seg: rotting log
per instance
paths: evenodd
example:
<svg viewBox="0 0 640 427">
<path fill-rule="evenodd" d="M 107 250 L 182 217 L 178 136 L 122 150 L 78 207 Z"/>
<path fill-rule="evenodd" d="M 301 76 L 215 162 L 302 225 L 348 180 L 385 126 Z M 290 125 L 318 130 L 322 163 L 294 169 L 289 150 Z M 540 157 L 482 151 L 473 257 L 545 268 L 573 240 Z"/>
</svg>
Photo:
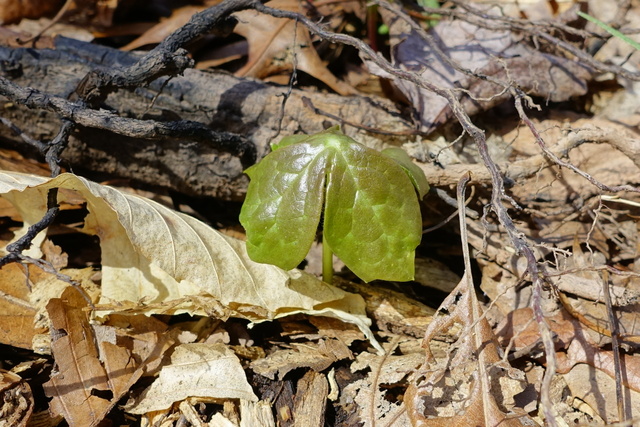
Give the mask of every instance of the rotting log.
<svg viewBox="0 0 640 427">
<path fill-rule="evenodd" d="M 299 90 L 248 79 L 241 79 L 224 72 L 187 69 L 182 76 L 158 79 L 147 86 L 131 90 L 120 89 L 110 94 L 96 112 L 119 118 L 137 119 L 137 123 L 183 123 L 187 121 L 206 126 L 215 133 L 238 135 L 250 145 L 255 155 L 253 161 L 268 153 L 270 142 L 293 133 L 315 133 L 339 121 L 317 112 L 324 111 L 365 128 L 378 129 L 392 133 L 411 133 L 412 126 L 390 101 L 366 96 L 346 97 L 332 94 Z M 209 196 L 227 200 L 240 200 L 244 194 L 248 179 L 241 173 L 251 162 L 231 150 L 220 149 L 219 144 L 208 143 L 200 138 L 161 136 L 152 139 L 128 136 L 128 131 L 121 128 L 116 134 L 97 125 L 77 126 L 62 157 L 63 165 L 76 172 L 98 177 L 122 178 L 195 196 Z M 139 59 L 140 55 L 58 36 L 55 40 L 55 49 L 43 49 L 0 47 L 0 76 L 23 88 L 35 88 L 43 94 L 74 102 L 78 86 L 92 70 L 129 66 Z M 8 102 L 0 96 L 4 101 L 0 107 L 0 115 L 9 120 L 30 136 L 42 141 L 52 140 L 61 126 L 61 114 L 55 111 L 26 107 L 15 102 Z M 344 132 L 369 146 L 379 148 L 385 143 L 400 144 L 414 137 L 390 135 L 372 132 L 346 125 Z M 7 128 L 0 126 L 0 141 L 25 154 L 33 149 Z M 108 117 L 93 122 L 89 111 L 89 123 L 108 121 Z"/>
</svg>

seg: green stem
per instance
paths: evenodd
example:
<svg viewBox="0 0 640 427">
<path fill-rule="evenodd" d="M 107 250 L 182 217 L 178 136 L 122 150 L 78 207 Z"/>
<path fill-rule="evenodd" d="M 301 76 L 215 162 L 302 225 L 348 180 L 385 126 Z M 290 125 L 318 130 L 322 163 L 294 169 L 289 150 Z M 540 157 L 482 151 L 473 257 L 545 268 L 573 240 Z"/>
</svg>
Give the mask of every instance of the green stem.
<svg viewBox="0 0 640 427">
<path fill-rule="evenodd" d="M 325 234 L 323 231 L 322 244 L 322 271 L 323 281 L 329 284 L 332 284 L 333 276 L 333 254 L 330 247 L 327 242 L 325 238 Z"/>
<path fill-rule="evenodd" d="M 577 14 L 581 17 L 596 24 L 601 28 L 608 32 L 613 36 L 619 38 L 629 44 L 637 50 L 640 50 L 640 44 L 628 37 L 624 34 L 612 27 L 594 17 L 591 16 L 580 11 L 577 11 Z"/>
</svg>

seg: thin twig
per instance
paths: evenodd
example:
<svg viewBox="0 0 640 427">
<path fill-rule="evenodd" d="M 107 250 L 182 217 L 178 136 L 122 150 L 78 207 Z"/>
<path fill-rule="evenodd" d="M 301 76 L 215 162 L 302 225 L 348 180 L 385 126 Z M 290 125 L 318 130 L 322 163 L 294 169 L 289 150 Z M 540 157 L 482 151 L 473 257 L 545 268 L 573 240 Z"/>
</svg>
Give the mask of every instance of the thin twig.
<svg viewBox="0 0 640 427">
<path fill-rule="evenodd" d="M 38 140 L 35 139 L 25 133 L 11 121 L 3 117 L 0 117 L 0 123 L 4 124 L 7 127 L 18 136 L 26 143 L 32 146 L 42 152 L 46 151 L 47 145 Z"/>
<path fill-rule="evenodd" d="M 449 215 L 446 219 L 431 227 L 422 230 L 422 234 L 426 234 L 434 231 L 444 226 L 445 225 L 458 215 L 459 211 L 456 206 L 456 210 Z M 465 211 L 465 215 L 466 215 L 472 218 L 476 219 L 480 216 L 476 212 L 466 207 L 473 197 L 475 193 L 475 187 L 472 187 L 472 191 L 468 198 L 464 201 Z"/>
<path fill-rule="evenodd" d="M 22 44 L 26 44 L 33 41 L 34 43 L 48 30 L 58 23 L 59 23 L 69 9 L 72 4 L 76 4 L 74 0 L 66 0 L 63 6 L 59 10 L 56 14 L 46 26 L 38 31 L 38 33 L 26 39 L 18 39 L 17 41 Z"/>
<path fill-rule="evenodd" d="M 523 95 L 519 93 L 515 97 L 514 101 L 516 109 L 521 119 L 529 129 L 538 145 L 543 152 L 551 161 L 559 166 L 566 168 L 581 176 L 598 188 L 603 191 L 610 192 L 615 192 L 626 191 L 640 193 L 640 188 L 634 186 L 628 185 L 609 186 L 601 182 L 586 172 L 583 171 L 572 164 L 559 158 L 559 157 L 548 148 L 545 142 L 533 123 L 524 110 L 522 103 L 522 99 Z"/>
<path fill-rule="evenodd" d="M 372 133 L 384 135 L 397 136 L 424 135 L 424 133 L 417 130 L 410 130 L 397 132 L 384 130 L 364 125 L 360 123 L 356 123 L 323 110 L 316 107 L 308 97 L 302 96 L 301 98 L 303 105 L 311 110 L 315 114 L 321 115 L 339 122 L 342 126 L 346 125 Z"/>
<path fill-rule="evenodd" d="M 603 270 L 602 285 L 602 289 L 609 320 L 609 326 L 611 331 L 612 347 L 614 365 L 616 388 L 616 392 L 618 415 L 618 421 L 623 422 L 627 420 L 625 408 L 625 404 L 622 389 L 622 369 L 620 357 L 620 347 L 618 342 L 619 332 L 618 320 L 615 314 L 611 301 L 608 272 Z"/>
</svg>

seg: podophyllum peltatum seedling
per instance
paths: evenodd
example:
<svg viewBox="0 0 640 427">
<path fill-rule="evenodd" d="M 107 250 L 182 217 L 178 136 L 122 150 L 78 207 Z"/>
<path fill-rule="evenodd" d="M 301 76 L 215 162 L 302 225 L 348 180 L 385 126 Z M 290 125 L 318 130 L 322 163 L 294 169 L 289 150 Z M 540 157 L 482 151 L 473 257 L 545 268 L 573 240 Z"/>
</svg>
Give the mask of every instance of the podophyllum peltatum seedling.
<svg viewBox="0 0 640 427">
<path fill-rule="evenodd" d="M 249 255 L 254 261 L 272 264 L 288 270 L 296 267 L 304 260 L 315 238 L 321 217 L 323 217 L 323 279 L 331 284 L 333 252 L 358 276 L 366 282 L 376 279 L 402 281 L 413 280 L 415 250 L 421 240 L 422 228 L 419 200 L 425 195 L 429 188 L 425 175 L 403 150 L 396 147 L 379 152 L 369 148 L 344 135 L 337 126 L 315 135 L 296 135 L 285 138 L 272 146 L 273 151 L 258 163 L 245 171 L 251 179 L 239 219 L 247 234 L 247 248 Z"/>
</svg>

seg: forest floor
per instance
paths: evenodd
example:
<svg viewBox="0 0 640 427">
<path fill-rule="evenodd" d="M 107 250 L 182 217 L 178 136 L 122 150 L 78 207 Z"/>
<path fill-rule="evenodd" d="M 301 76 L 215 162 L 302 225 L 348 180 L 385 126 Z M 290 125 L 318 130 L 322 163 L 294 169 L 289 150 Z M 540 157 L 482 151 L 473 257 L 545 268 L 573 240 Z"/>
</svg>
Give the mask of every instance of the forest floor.
<svg viewBox="0 0 640 427">
<path fill-rule="evenodd" d="M 111 425 L 180 426 L 401 426 L 640 425 L 640 96 L 640 2 L 591 0 L 362 2 L 358 1 L 237 0 L 184 2 L 166 0 L 93 2 L 6 1 L 0 14 L 0 169 L 0 426 Z M 369 148 L 401 147 L 424 173 L 431 189 L 420 202 L 423 236 L 415 252 L 415 280 L 364 282 L 335 257 L 333 284 L 322 282 L 321 231 L 304 261 L 292 271 L 254 262 L 247 253 L 245 233 L 237 218 L 250 181 L 242 171 L 261 160 L 281 138 L 295 134 L 314 134 L 334 126 Z M 373 218 L 355 213 L 353 221 L 374 227 Z"/>
</svg>

